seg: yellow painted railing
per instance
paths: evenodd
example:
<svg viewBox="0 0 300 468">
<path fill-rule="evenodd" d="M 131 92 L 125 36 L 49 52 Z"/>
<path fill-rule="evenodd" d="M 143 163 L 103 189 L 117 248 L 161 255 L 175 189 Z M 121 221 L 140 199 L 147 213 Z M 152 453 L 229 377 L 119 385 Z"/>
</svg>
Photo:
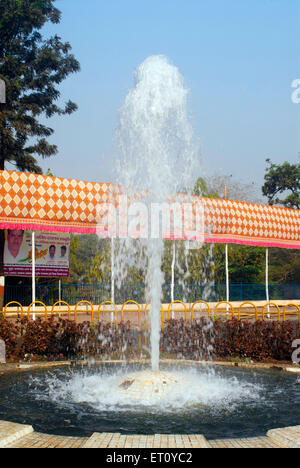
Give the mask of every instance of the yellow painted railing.
<svg viewBox="0 0 300 468">
<path fill-rule="evenodd" d="M 265 310 L 268 306 L 268 312 L 266 313 L 270 316 L 271 315 L 277 314 L 278 326 L 280 326 L 281 316 L 281 312 L 279 307 L 276 303 L 270 302 L 266 304 L 265 304 L 262 309 L 262 319 L 264 322 L 265 318 Z M 274 306 L 277 310 L 278 311 L 274 312 L 270 310 L 270 306 Z"/>
<path fill-rule="evenodd" d="M 184 310 L 185 316 L 185 322 L 187 322 L 187 307 L 185 303 L 179 300 L 175 300 L 170 303 L 167 310 L 168 314 L 168 320 L 170 320 L 171 316 L 172 306 L 176 304 L 178 304 L 182 305 Z M 175 311 L 174 308 L 173 306 L 173 311 Z M 177 311 L 179 311 L 178 309 Z"/>
<path fill-rule="evenodd" d="M 141 335 L 142 331 L 141 324 L 141 309 L 142 311 L 140 304 L 135 301 L 131 300 L 128 300 L 122 305 L 121 310 L 121 321 L 123 321 L 124 317 L 124 310 L 126 306 L 130 304 L 136 306 L 137 306 L 138 314 L 138 318 L 139 336 L 139 348 L 141 348 Z"/>
<path fill-rule="evenodd" d="M 235 314 L 233 305 L 229 302 L 225 301 L 220 301 L 222 302 L 217 303 L 215 307 L 215 312 L 214 310 L 215 314 L 215 318 L 217 318 L 217 310 L 221 304 L 222 305 L 225 304 L 230 306 L 232 314 L 232 318 L 234 319 L 235 318 Z M 226 312 L 227 313 L 228 313 L 227 309 Z"/>
<path fill-rule="evenodd" d="M 165 314 L 164 316 L 165 312 L 163 306 L 161 306 L 161 330 L 164 330 L 165 322 Z"/>
<path fill-rule="evenodd" d="M 141 321 L 141 308 L 140 304 L 133 300 L 128 300 L 122 305 L 121 310 L 121 321 L 123 321 L 124 317 L 124 310 L 127 305 L 130 304 L 137 306 L 138 312 L 138 322 L 140 327 Z"/>
<path fill-rule="evenodd" d="M 3 310 L 3 316 L 6 321 L 7 310 L 8 306 L 11 306 L 13 304 L 17 305 L 21 310 L 21 319 L 23 319 L 24 310 L 22 305 L 18 302 L 14 301 L 12 301 L 5 305 L 5 306 Z"/>
<path fill-rule="evenodd" d="M 257 306 L 253 303 L 248 301 L 244 302 L 240 305 L 240 306 L 238 310 L 238 320 L 242 319 L 241 318 L 241 314 L 242 308 L 246 305 L 252 305 L 250 306 L 254 307 L 255 311 L 255 317 L 257 321 L 258 319 L 258 310 Z"/>
<path fill-rule="evenodd" d="M 34 310 L 32 311 L 31 308 L 36 305 L 42 305 L 44 307 L 45 315 L 45 320 L 47 320 L 47 307 L 43 302 L 39 301 L 34 301 L 28 306 L 27 313 L 27 318 L 30 319 L 30 313 L 32 312 L 34 314 L 37 312 Z"/>
<path fill-rule="evenodd" d="M 146 304 L 145 306 L 144 313 L 144 342 L 146 347 L 147 345 L 147 325 L 148 327 L 147 320 L 147 314 L 149 314 L 150 306 L 150 304 Z"/>
<path fill-rule="evenodd" d="M 104 309 L 102 312 L 101 310 L 103 306 L 108 305 L 112 306 L 111 310 L 109 312 L 113 315 L 115 323 L 115 326 L 117 326 L 117 322 L 118 318 L 117 313 L 117 308 L 115 304 L 111 301 L 105 301 L 101 303 L 98 308 L 98 321 L 100 321 L 101 316 L 101 312 L 104 313 Z"/>
<path fill-rule="evenodd" d="M 201 305 L 203 304 L 207 307 L 208 317 L 211 318 L 211 308 L 208 302 L 201 300 L 199 300 L 194 303 L 193 304 L 191 308 L 191 319 L 193 322 L 194 318 L 194 310 L 196 305 L 201 304 Z M 202 313 L 202 309 L 201 307 L 201 311 Z"/>
<path fill-rule="evenodd" d="M 52 317 L 55 313 L 55 307 L 60 305 L 61 304 L 65 305 L 66 307 L 67 305 L 68 311 L 68 319 L 71 320 L 71 308 L 69 304 L 67 302 L 63 301 L 57 301 L 57 302 L 53 304 L 51 311 L 51 315 Z M 59 311 L 58 312 L 59 314 Z"/>
<path fill-rule="evenodd" d="M 145 345 L 147 345 L 147 336 L 149 321 L 148 317 L 150 308 L 150 304 L 142 305 L 135 301 L 129 300 L 123 304 L 118 306 L 110 301 L 104 301 L 98 307 L 85 300 L 81 300 L 74 307 L 64 301 L 57 301 L 51 308 L 46 306 L 43 302 L 39 301 L 32 302 L 28 307 L 24 307 L 18 301 L 12 301 L 5 305 L 3 309 L 3 317 L 6 321 L 12 313 L 9 309 L 19 309 L 13 313 L 21 316 L 21 320 L 26 313 L 29 320 L 33 314 L 43 314 L 46 321 L 49 313 L 53 316 L 67 313 L 70 321 L 73 314 L 75 323 L 77 323 L 79 313 L 90 315 L 89 319 L 94 325 L 95 319 L 95 313 L 97 312 L 98 323 L 104 318 L 104 313 L 112 313 L 110 321 L 117 327 L 119 322 L 124 320 L 124 313 L 137 313 L 137 323 L 139 334 L 139 344 L 140 348 L 143 333 Z M 287 316 L 297 317 L 300 330 L 300 306 L 293 302 L 280 306 L 275 302 L 271 302 L 258 306 L 254 302 L 246 301 L 241 304 L 235 309 L 231 302 L 221 301 L 216 304 L 214 310 L 214 319 L 217 319 L 222 313 L 222 317 L 226 319 L 236 318 L 240 321 L 243 317 L 250 318 L 257 320 L 261 317 L 262 320 L 271 319 L 275 314 L 277 317 L 278 326 L 287 320 Z M 196 309 L 202 315 L 212 318 L 212 310 L 211 306 L 207 301 L 199 300 L 191 304 L 187 304 L 182 301 L 176 300 L 161 307 L 161 329 L 164 330 L 166 319 L 165 314 L 167 314 L 167 320 L 171 320 L 171 313 L 173 310 L 175 314 L 184 313 L 185 321 L 187 323 L 189 319 L 194 322 Z M 296 311 L 287 310 L 293 307 Z M 202 305 L 206 307 L 202 311 Z M 261 307 L 261 313 L 258 311 Z"/>
<path fill-rule="evenodd" d="M 74 312 L 75 316 L 75 323 L 77 323 L 77 319 L 78 307 L 82 305 L 82 304 L 86 304 L 91 307 L 91 314 L 92 324 L 94 321 L 94 308 L 92 304 L 89 301 L 83 300 L 81 301 L 80 301 L 76 304 Z M 86 310 L 84 310 L 85 313 L 90 311 Z"/>
<path fill-rule="evenodd" d="M 289 312 L 288 316 L 289 315 L 293 315 L 297 314 L 298 316 L 299 324 L 300 322 L 300 308 L 297 304 L 289 303 L 284 307 L 283 314 L 283 321 L 285 321 L 286 320 L 287 310 L 288 307 L 296 307 L 298 311 L 299 312 L 291 313 Z"/>
</svg>

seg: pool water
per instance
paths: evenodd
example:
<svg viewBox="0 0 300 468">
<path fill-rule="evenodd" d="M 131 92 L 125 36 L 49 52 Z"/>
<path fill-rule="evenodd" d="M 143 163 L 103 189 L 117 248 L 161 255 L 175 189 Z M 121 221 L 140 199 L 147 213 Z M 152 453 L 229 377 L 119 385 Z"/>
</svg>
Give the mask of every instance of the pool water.
<svg viewBox="0 0 300 468">
<path fill-rule="evenodd" d="M 273 370 L 251 370 L 206 366 L 160 366 L 164 373 L 170 377 L 170 389 L 161 395 L 153 393 L 151 397 L 142 391 L 138 397 L 126 391 L 129 380 L 127 376 L 148 369 L 146 365 L 119 366 L 106 365 L 72 368 L 62 367 L 49 370 L 38 370 L 21 373 L 0 375 L 0 419 L 13 422 L 32 425 L 35 431 L 51 434 L 70 436 L 89 436 L 95 432 L 117 432 L 123 434 L 202 434 L 209 439 L 243 437 L 264 436 L 269 429 L 296 425 L 300 424 L 300 381 L 299 376 Z"/>
</svg>

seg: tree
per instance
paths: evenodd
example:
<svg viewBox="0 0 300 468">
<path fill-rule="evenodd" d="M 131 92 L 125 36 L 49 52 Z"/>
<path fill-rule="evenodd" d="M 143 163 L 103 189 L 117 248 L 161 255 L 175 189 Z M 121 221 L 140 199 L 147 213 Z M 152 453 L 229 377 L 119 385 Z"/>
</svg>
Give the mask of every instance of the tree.
<svg viewBox="0 0 300 468">
<path fill-rule="evenodd" d="M 110 239 L 100 239 L 98 243 L 98 249 L 89 266 L 88 273 L 88 283 L 93 284 L 101 283 L 105 283 L 109 284 L 111 281 L 111 243 Z"/>
<path fill-rule="evenodd" d="M 285 284 L 299 284 L 300 272 L 300 259 L 299 250 L 273 248 L 270 257 L 271 261 L 270 266 L 270 281 L 274 283 Z"/>
<path fill-rule="evenodd" d="M 215 191 L 210 190 L 208 187 L 207 182 L 204 178 L 200 177 L 196 180 L 193 191 L 193 195 L 201 197 L 212 198 L 219 198 L 219 194 Z"/>
<path fill-rule="evenodd" d="M 234 284 L 241 283 L 259 283 L 264 282 L 265 264 L 265 249 L 262 247 L 231 244 L 229 246 L 229 268 L 230 282 Z M 225 283 L 226 280 L 225 275 L 225 264 L 224 247 L 218 243 L 214 248 L 214 260 L 216 268 L 215 279 L 217 283 Z"/>
<path fill-rule="evenodd" d="M 300 155 L 299 158 L 299 163 L 293 164 L 285 162 L 281 165 L 277 165 L 273 163 L 268 159 L 265 161 L 269 164 L 264 179 L 265 179 L 265 183 L 262 188 L 263 195 L 267 196 L 270 205 L 279 204 L 289 208 L 300 209 Z M 286 194 L 285 198 L 278 198 L 279 194 Z"/>
<path fill-rule="evenodd" d="M 208 176 L 204 178 L 200 177 L 196 180 L 193 191 L 193 195 L 202 197 L 213 198 L 225 198 L 225 186 L 226 188 L 226 199 L 255 203 L 262 203 L 262 202 L 259 196 L 259 189 L 255 183 L 246 183 L 240 180 L 236 180 L 230 175 L 215 175 L 211 176 Z"/>
<path fill-rule="evenodd" d="M 47 22 L 55 24 L 60 22 L 61 12 L 53 6 L 56 0 L 0 0 L 0 78 L 6 82 L 6 104 L 0 104 L 0 169 L 4 170 L 6 161 L 14 164 L 18 170 L 39 173 L 43 172 L 38 164 L 35 155 L 45 158 L 56 154 L 58 150 L 56 145 L 49 144 L 47 140 L 53 133 L 53 129 L 42 124 L 39 120 L 41 116 L 51 117 L 56 115 L 72 114 L 77 108 L 76 104 L 69 100 L 62 108 L 57 103 L 60 97 L 60 93 L 57 87 L 69 74 L 79 71 L 80 67 L 78 62 L 70 52 L 71 48 L 69 42 L 65 43 L 56 35 L 45 40 L 40 31 Z"/>
<path fill-rule="evenodd" d="M 94 260 L 95 255 L 97 255 L 99 248 L 99 239 L 97 235 L 88 234 L 90 235 L 76 235 L 72 236 L 71 240 L 70 253 L 70 277 L 63 282 L 68 283 L 88 283 L 89 271 L 90 266 Z"/>
</svg>

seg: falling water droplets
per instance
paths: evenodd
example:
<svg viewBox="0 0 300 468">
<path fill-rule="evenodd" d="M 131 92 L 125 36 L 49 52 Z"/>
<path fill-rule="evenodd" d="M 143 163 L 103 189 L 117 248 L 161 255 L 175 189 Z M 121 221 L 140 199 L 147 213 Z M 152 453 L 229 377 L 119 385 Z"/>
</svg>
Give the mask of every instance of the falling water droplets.
<svg viewBox="0 0 300 468">
<path fill-rule="evenodd" d="M 164 276 L 161 268 L 164 245 L 159 219 L 149 218 L 154 203 L 162 204 L 167 202 L 170 197 L 176 198 L 178 192 L 183 189 L 192 188 L 195 176 L 199 173 L 199 146 L 188 118 L 187 109 L 187 92 L 183 78 L 176 67 L 171 64 L 167 58 L 161 55 L 148 57 L 137 69 L 134 75 L 135 80 L 133 89 L 130 90 L 120 111 L 119 137 L 121 154 L 118 164 L 118 182 L 130 198 L 135 193 L 143 192 L 148 194 L 142 201 L 147 205 L 149 221 L 149 237 L 138 244 L 128 238 L 121 240 L 116 258 L 116 268 L 119 284 L 126 279 L 127 273 L 133 259 L 140 258 L 136 252 L 141 251 L 146 258 L 146 300 L 150 305 L 151 329 L 151 347 L 152 369 L 158 371 L 159 363 L 160 313 Z M 157 239 L 151 237 L 150 230 L 161 233 Z"/>
</svg>

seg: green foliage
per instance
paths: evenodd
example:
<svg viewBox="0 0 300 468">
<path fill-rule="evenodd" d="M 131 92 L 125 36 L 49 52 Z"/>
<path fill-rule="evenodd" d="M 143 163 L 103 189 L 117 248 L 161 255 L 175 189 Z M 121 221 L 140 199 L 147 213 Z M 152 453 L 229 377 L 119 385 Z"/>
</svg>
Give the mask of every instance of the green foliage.
<svg viewBox="0 0 300 468">
<path fill-rule="evenodd" d="M 204 244 L 199 248 L 191 250 L 186 250 L 187 244 L 183 241 L 176 241 L 175 284 L 187 284 L 204 285 L 214 282 L 218 284 L 225 283 L 225 244 Z M 87 284 L 110 283 L 111 277 L 111 245 L 110 240 L 104 240 L 92 235 L 73 236 L 71 242 L 70 265 L 70 278 L 63 281 L 68 283 Z M 265 283 L 265 249 L 261 247 L 244 246 L 229 244 L 229 274 L 231 283 Z M 300 260 L 298 251 L 288 251 L 280 249 L 270 249 L 270 281 L 278 283 L 295 283 L 299 282 Z M 166 239 L 162 261 L 162 269 L 165 283 L 171 284 L 171 268 L 173 256 L 173 241 Z M 128 269 L 126 283 L 130 284 L 145 283 L 147 268 L 144 272 L 133 263 Z"/>
<path fill-rule="evenodd" d="M 298 284 L 300 277 L 300 254 L 299 250 L 274 248 L 270 250 L 270 279 L 273 283 L 286 284 Z"/>
<path fill-rule="evenodd" d="M 57 103 L 60 97 L 60 93 L 57 87 L 70 74 L 79 71 L 80 67 L 78 62 L 70 52 L 71 48 L 69 42 L 65 43 L 56 35 L 45 40 L 40 31 L 47 22 L 57 24 L 60 20 L 60 12 L 54 6 L 55 0 L 0 0 L 0 78 L 6 82 L 6 104 L 0 104 L 0 169 L 4 169 L 6 160 L 15 165 L 18 170 L 40 173 L 42 172 L 34 156 L 39 155 L 45 158 L 57 153 L 57 147 L 48 143 L 47 139 L 53 134 L 53 130 L 38 121 L 41 116 L 51 117 L 56 114 L 61 115 L 70 114 L 77 109 L 76 104 L 69 100 L 62 108 Z"/>
<path fill-rule="evenodd" d="M 197 179 L 193 189 L 193 195 L 211 198 L 224 198 L 226 191 L 226 198 L 230 200 L 235 200 L 253 203 L 262 203 L 258 188 L 254 182 L 250 183 L 246 183 L 240 180 L 236 180 L 230 175 L 216 175 L 203 178 L 201 177 Z"/>
<path fill-rule="evenodd" d="M 299 157 L 299 163 L 293 164 L 285 162 L 281 165 L 277 165 L 271 162 L 270 159 L 267 159 L 268 166 L 265 176 L 265 183 L 262 189 L 263 195 L 267 196 L 270 205 L 279 204 L 289 208 L 300 209 L 300 155 Z M 278 195 L 283 195 L 287 195 L 283 198 L 279 198 Z"/>
<path fill-rule="evenodd" d="M 218 198 L 219 194 L 213 189 L 209 188 L 207 183 L 204 178 L 200 177 L 199 177 L 196 182 L 194 186 L 193 195 L 201 197 L 214 198 Z"/>
<path fill-rule="evenodd" d="M 255 247 L 230 244 L 228 249 L 229 265 L 229 274 L 231 283 L 259 283 L 264 282 L 265 264 L 265 249 L 262 247 Z M 214 246 L 214 254 L 215 276 L 216 283 L 225 283 L 225 249 L 224 245 L 220 244 Z"/>
<path fill-rule="evenodd" d="M 101 240 L 98 245 L 98 249 L 93 258 L 90 264 L 88 271 L 88 283 L 95 284 L 99 282 L 104 283 L 110 283 L 111 279 L 111 253 L 110 242 L 108 242 Z"/>
<path fill-rule="evenodd" d="M 76 235 L 71 238 L 70 255 L 70 276 L 66 282 L 73 283 L 89 283 L 89 268 L 98 252 L 99 246 L 99 239 L 97 235 Z"/>
<path fill-rule="evenodd" d="M 265 183 L 262 189 L 263 194 L 268 197 L 268 201 L 270 205 L 282 205 L 288 208 L 296 209 L 300 209 L 300 155 L 299 162 L 295 164 L 285 162 L 281 165 L 276 165 L 267 158 L 268 167 L 265 176 Z M 298 250 L 278 249 L 275 248 L 270 250 L 270 280 L 275 283 L 299 283 L 300 273 L 300 253 Z"/>
</svg>

